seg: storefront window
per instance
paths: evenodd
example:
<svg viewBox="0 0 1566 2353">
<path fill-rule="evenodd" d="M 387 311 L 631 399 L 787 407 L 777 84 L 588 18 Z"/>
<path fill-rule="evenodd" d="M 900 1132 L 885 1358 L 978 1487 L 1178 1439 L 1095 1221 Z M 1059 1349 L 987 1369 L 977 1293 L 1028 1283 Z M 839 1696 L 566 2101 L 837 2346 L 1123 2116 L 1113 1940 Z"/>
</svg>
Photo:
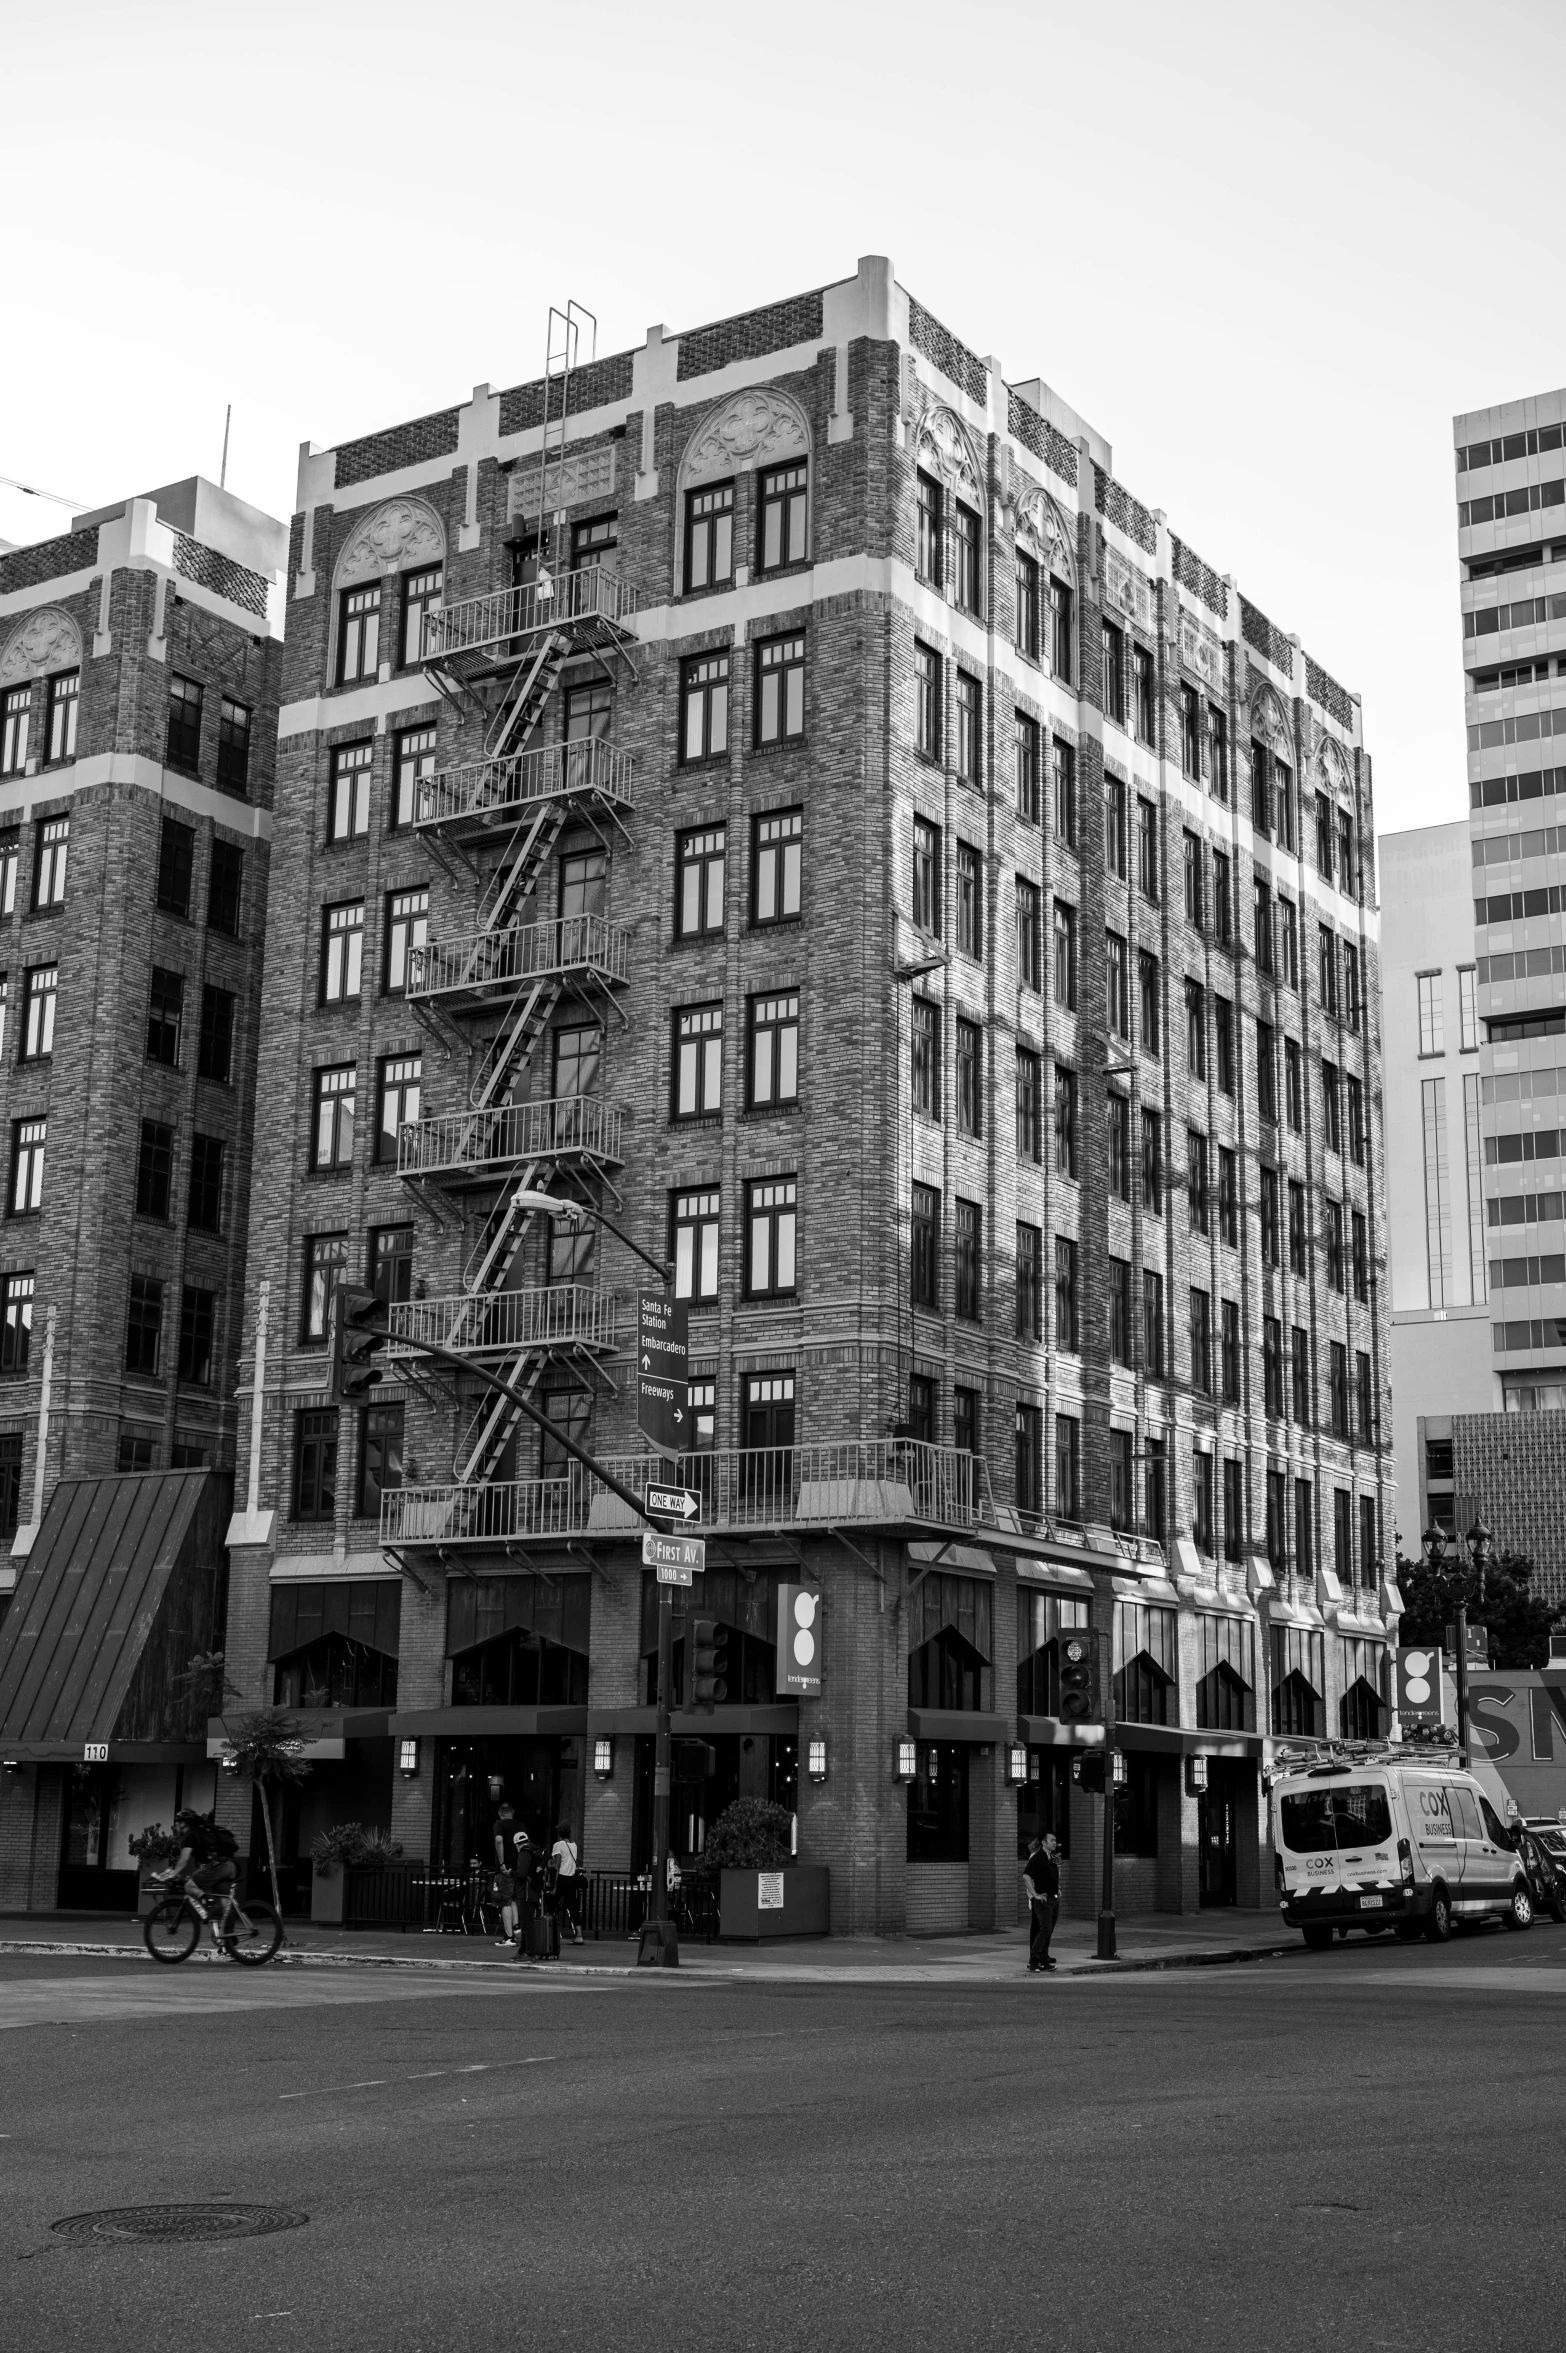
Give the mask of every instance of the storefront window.
<svg viewBox="0 0 1566 2353">
<path fill-rule="evenodd" d="M 1198 1653 L 1198 1677 L 1196 1689 L 1196 1726 L 1202 1730 L 1255 1732 L 1255 1626 L 1239 1617 L 1202 1614 L 1197 1617 Z"/>
<path fill-rule="evenodd" d="M 375 1579 L 281 1584 L 272 1587 L 268 1658 L 274 1669 L 274 1703 L 281 1706 L 309 1709 L 390 1706 L 397 1698 L 401 1586 L 397 1579 Z"/>
<path fill-rule="evenodd" d="M 1114 1635 L 1114 1695 L 1116 1716 L 1119 1721 L 1160 1725 L 1178 1722 L 1176 1611 L 1132 1602 L 1116 1603 Z"/>
<path fill-rule="evenodd" d="M 909 1601 L 909 1702 L 912 1706 L 986 1713 L 993 1707 L 992 1653 L 992 1589 L 986 1581 L 931 1572 L 914 1588 Z"/>
<path fill-rule="evenodd" d="M 1028 1780 L 1017 1789 L 1017 1851 L 1019 1860 L 1027 1856 L 1031 1839 L 1051 1833 L 1056 1837 L 1062 1859 L 1070 1854 L 1070 1810 L 1069 1803 L 1071 1750 L 1065 1748 L 1031 1749 L 1028 1753 Z"/>
<path fill-rule="evenodd" d="M 1090 1608 L 1086 1600 L 1018 1587 L 1018 1681 L 1017 1706 L 1020 1713 L 1054 1717 L 1059 1716 L 1059 1634 L 1068 1631 L 1087 1631 L 1090 1621 Z"/>
<path fill-rule="evenodd" d="M 737 1569 L 709 1567 L 696 1587 L 673 1590 L 673 1664 L 671 1705 L 677 1709 L 685 1703 L 687 1686 L 685 1667 L 688 1619 L 697 1616 L 713 1618 L 725 1631 L 722 1678 L 726 1686 L 726 1698 L 718 1706 L 776 1704 L 776 1638 L 777 1574 L 758 1573 L 748 1581 Z M 641 1681 L 640 1705 L 657 1704 L 658 1588 L 654 1575 L 644 1573 L 642 1586 Z"/>
<path fill-rule="evenodd" d="M 452 1582 L 448 1589 L 448 1654 L 452 1660 L 452 1705 L 503 1706 L 586 1705 L 592 1580 L 586 1576 L 568 1576 L 548 1584 L 531 1576 Z"/>
<path fill-rule="evenodd" d="M 966 1862 L 968 1858 L 968 1747 L 957 1743 L 920 1743 L 917 1752 L 917 1772 L 908 1789 L 907 1861 L 912 1862 Z"/>
<path fill-rule="evenodd" d="M 1149 1755 L 1132 1752 L 1127 1755 L 1128 1780 L 1115 1789 L 1115 1849 L 1117 1856 L 1155 1857 L 1159 1850 L 1157 1805 L 1159 1760 Z"/>
</svg>

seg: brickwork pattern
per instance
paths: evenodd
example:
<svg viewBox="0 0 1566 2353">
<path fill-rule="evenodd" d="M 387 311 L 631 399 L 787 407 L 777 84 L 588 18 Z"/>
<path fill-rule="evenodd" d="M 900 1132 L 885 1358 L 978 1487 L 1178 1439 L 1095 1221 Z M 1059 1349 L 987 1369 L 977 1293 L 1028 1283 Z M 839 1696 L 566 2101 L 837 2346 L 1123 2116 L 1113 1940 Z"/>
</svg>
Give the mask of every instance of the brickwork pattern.
<svg viewBox="0 0 1566 2353">
<path fill-rule="evenodd" d="M 1347 691 L 1307 654 L 1305 658 L 1307 692 L 1311 700 L 1347 731 L 1352 731 L 1355 717 L 1353 702 Z"/>
<path fill-rule="evenodd" d="M 630 399 L 633 387 L 634 353 L 627 351 L 576 367 L 570 376 L 570 413 L 577 416 Z M 500 397 L 500 430 L 503 436 L 537 428 L 544 420 L 545 380 L 541 378 L 504 390 Z M 550 379 L 550 418 L 558 418 L 565 379 L 558 377 Z"/>
<path fill-rule="evenodd" d="M 179 574 L 261 618 L 267 615 L 268 583 L 265 577 L 178 532 L 175 538 L 175 566 Z"/>
<path fill-rule="evenodd" d="M 681 382 L 714 373 L 727 365 L 795 347 L 819 338 L 823 331 L 823 294 L 819 289 L 681 334 L 677 372 Z"/>
<path fill-rule="evenodd" d="M 98 531 L 95 527 L 0 554 L 0 597 L 90 568 L 97 561 Z"/>
<path fill-rule="evenodd" d="M 1246 644 L 1289 677 L 1293 671 L 1293 648 L 1287 636 L 1273 625 L 1262 612 L 1242 596 L 1240 600 L 1242 634 Z"/>
<path fill-rule="evenodd" d="M 1150 555 L 1156 551 L 1157 540 L 1156 527 L 1152 514 L 1109 474 L 1094 465 L 1095 509 Z"/>
<path fill-rule="evenodd" d="M 1225 582 L 1183 541 L 1171 533 L 1170 544 L 1174 578 L 1219 618 L 1226 619 L 1228 614 L 1228 592 Z"/>
<path fill-rule="evenodd" d="M 913 347 L 974 401 L 983 405 L 988 396 L 988 372 L 982 360 L 911 296 L 909 302 L 909 333 Z"/>
<path fill-rule="evenodd" d="M 333 481 L 338 488 L 347 488 L 385 474 L 457 451 L 458 410 L 448 409 L 337 447 Z"/>
<path fill-rule="evenodd" d="M 1008 429 L 1017 440 L 1074 489 L 1077 483 L 1077 451 L 1074 445 L 1012 388 L 1008 388 Z"/>
</svg>

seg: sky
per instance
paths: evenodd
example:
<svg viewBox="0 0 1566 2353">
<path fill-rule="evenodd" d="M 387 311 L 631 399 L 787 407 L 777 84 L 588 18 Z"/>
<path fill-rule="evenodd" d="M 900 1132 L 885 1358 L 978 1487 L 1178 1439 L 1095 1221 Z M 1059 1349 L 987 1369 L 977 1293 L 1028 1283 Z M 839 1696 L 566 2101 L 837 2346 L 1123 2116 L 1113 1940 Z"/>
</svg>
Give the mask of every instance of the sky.
<svg viewBox="0 0 1566 2353">
<path fill-rule="evenodd" d="M 1039 374 L 1109 439 L 1117 476 L 1362 700 L 1381 832 L 1464 817 L 1466 801 L 1451 415 L 1566 382 L 1554 299 L 1557 123 L 1566 9 L 1493 0 L 1480 12 L 1434 0 L 1313 0 L 1309 9 L 1125 0 L 1086 19 L 1080 5 L 795 0 L 788 10 L 597 0 L 591 8 L 277 0 L 242 10 L 168 0 L 56 0 L 9 23 L 4 73 L 13 257 L 0 369 L 0 472 L 88 507 L 220 465 L 226 405 L 233 404 L 228 486 L 268 512 L 292 513 L 299 443 L 329 444 L 541 373 L 548 306 L 574 297 L 598 316 L 600 354 L 853 274 L 859 254 L 889 254 L 903 286 L 1016 382 Z M 65 528 L 68 509 L 0 487 L 0 539 L 29 542 Z"/>
</svg>

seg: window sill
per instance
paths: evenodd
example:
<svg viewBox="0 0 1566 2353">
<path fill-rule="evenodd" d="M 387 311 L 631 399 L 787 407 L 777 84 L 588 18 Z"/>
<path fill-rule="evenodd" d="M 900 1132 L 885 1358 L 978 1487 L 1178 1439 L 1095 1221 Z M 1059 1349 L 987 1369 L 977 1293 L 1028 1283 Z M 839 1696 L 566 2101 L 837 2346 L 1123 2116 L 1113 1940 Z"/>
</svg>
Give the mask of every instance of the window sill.
<svg viewBox="0 0 1566 2353">
<path fill-rule="evenodd" d="M 785 1293 L 752 1294 L 743 1292 L 740 1303 L 747 1308 L 761 1308 L 771 1306 L 790 1308 L 798 1304 L 797 1290 Z"/>
<path fill-rule="evenodd" d="M 726 927 L 722 927 L 689 934 L 677 932 L 670 937 L 669 946 L 674 950 L 691 951 L 706 947 L 721 946 L 726 936 Z M 401 994 L 401 992 L 387 992 L 391 994 Z"/>
<path fill-rule="evenodd" d="M 684 776 L 699 776 L 704 773 L 726 768 L 729 758 L 729 752 L 726 746 L 723 751 L 707 754 L 697 758 L 677 761 L 677 774 Z"/>
<path fill-rule="evenodd" d="M 808 740 L 806 731 L 800 733 L 769 740 L 752 742 L 751 751 L 753 757 L 773 756 L 790 751 L 807 749 Z"/>
<path fill-rule="evenodd" d="M 801 1100 L 797 1099 L 772 1104 L 746 1105 L 740 1116 L 749 1122 L 774 1117 L 798 1117 L 802 1110 Z"/>
<path fill-rule="evenodd" d="M 722 1110 L 690 1114 L 671 1113 L 669 1123 L 672 1129 L 683 1131 L 720 1129 L 722 1124 Z"/>
<path fill-rule="evenodd" d="M 306 1181 L 329 1181 L 346 1179 L 352 1175 L 352 1163 L 345 1163 L 326 1168 L 311 1166 L 305 1171 Z"/>
</svg>

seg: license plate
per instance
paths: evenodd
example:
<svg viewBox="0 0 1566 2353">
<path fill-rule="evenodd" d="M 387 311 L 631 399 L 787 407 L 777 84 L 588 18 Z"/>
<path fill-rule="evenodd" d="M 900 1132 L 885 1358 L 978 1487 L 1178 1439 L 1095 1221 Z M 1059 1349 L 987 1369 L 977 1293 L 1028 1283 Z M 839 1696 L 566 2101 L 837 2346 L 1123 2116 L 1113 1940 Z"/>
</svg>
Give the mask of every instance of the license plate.
<svg viewBox="0 0 1566 2353">
<path fill-rule="evenodd" d="M 1359 1900 L 1359 1909 L 1375 1909 L 1384 1908 L 1384 1897 L 1378 1893 L 1374 1895 L 1362 1895 Z"/>
</svg>

